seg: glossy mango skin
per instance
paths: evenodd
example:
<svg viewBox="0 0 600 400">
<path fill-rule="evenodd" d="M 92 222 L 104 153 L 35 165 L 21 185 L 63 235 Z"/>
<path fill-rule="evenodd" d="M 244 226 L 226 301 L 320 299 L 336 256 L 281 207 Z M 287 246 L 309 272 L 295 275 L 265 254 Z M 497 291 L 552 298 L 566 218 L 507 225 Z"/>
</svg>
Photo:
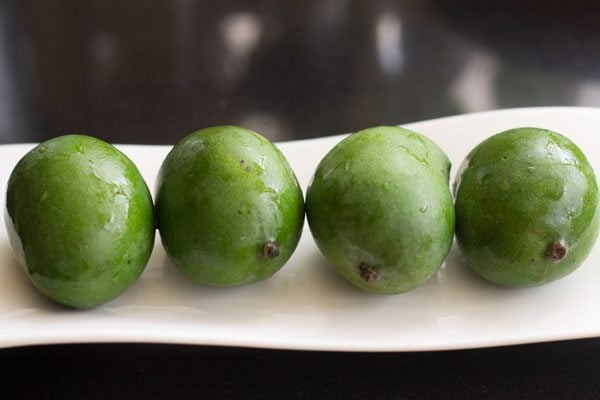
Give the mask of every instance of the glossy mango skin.
<svg viewBox="0 0 600 400">
<path fill-rule="evenodd" d="M 75 308 L 87 308 L 99 305 L 117 297 L 135 282 L 144 269 L 153 247 L 155 230 L 152 198 L 146 185 L 135 165 L 123 154 L 110 144 L 92 137 L 80 135 L 67 135 L 51 139 L 35 147 L 20 160 L 12 172 L 7 187 L 5 220 L 12 249 L 33 283 L 38 289 L 54 301 Z"/>
<path fill-rule="evenodd" d="M 156 201 L 158 227 L 164 247 L 173 264 L 194 280 L 202 283 L 220 286 L 232 286 L 268 279 L 283 266 L 295 250 L 301 234 L 304 218 L 304 204 L 302 191 L 286 159 L 276 146 L 255 132 L 235 126 L 218 126 L 200 130 L 189 135 L 176 144 L 163 162 L 158 177 Z"/>
<path fill-rule="evenodd" d="M 464 258 L 473 270 L 489 281 L 509 287 L 528 287 L 541 285 L 563 277 L 574 271 L 587 257 L 597 239 L 600 216 L 598 185 L 591 166 L 582 152 L 571 140 L 558 133 L 538 128 L 519 128 L 500 133 L 489 138 L 474 148 L 464 161 L 457 176 L 456 186 L 457 239 Z"/>
<path fill-rule="evenodd" d="M 412 290 L 423 283 L 436 272 L 448 254 L 453 239 L 455 215 L 448 182 L 450 163 L 444 152 L 434 143 L 420 134 L 397 127 L 375 127 L 352 134 L 335 146 L 319 164 L 307 192 L 306 209 L 309 226 L 317 245 L 339 274 L 361 289 L 378 294 L 395 294 Z"/>
</svg>

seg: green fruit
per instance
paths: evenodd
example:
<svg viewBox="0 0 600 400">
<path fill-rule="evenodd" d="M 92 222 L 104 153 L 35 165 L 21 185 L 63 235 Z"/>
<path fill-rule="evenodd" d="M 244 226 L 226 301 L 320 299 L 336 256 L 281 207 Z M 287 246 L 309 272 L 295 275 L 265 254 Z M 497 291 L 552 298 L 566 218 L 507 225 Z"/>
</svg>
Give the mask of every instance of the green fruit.
<svg viewBox="0 0 600 400">
<path fill-rule="evenodd" d="M 11 245 L 18 260 L 25 268 L 33 284 L 42 292 L 55 301 L 76 308 L 88 308 L 104 303 L 118 296 L 136 281 L 146 265 L 153 247 L 155 231 L 152 200 L 146 184 L 134 164 L 112 145 L 92 137 L 77 135 L 67 135 L 48 140 L 27 153 L 14 168 L 8 182 L 5 219 Z"/>
<path fill-rule="evenodd" d="M 297 181 L 283 154 L 267 139 L 249 130 L 232 126 L 220 126 L 200 130 L 181 140 L 166 157 L 160 170 L 157 189 L 157 222 L 162 241 L 168 255 L 175 265 L 194 280 L 212 285 L 227 286 L 243 284 L 267 279 L 282 267 L 292 254 L 298 244 L 304 219 L 303 196 Z"/>
<path fill-rule="evenodd" d="M 565 276 L 575 270 L 585 259 L 591 250 L 597 236 L 600 217 L 598 186 L 591 167 L 581 150 L 571 141 L 558 133 L 538 128 L 519 128 L 500 133 L 487 139 L 472 150 L 461 167 L 456 185 L 457 239 L 465 259 L 472 269 L 489 281 L 505 286 L 526 287 L 541 285 Z"/>
<path fill-rule="evenodd" d="M 377 294 L 394 294 L 409 291 L 423 283 L 440 267 L 451 247 L 454 230 L 454 209 L 448 185 L 450 162 L 441 149 L 431 141 L 420 134 L 397 127 L 376 127 L 352 134 L 333 148 L 319 164 L 307 193 L 306 213 L 311 231 L 318 247 L 342 276 L 361 289 Z"/>
</svg>

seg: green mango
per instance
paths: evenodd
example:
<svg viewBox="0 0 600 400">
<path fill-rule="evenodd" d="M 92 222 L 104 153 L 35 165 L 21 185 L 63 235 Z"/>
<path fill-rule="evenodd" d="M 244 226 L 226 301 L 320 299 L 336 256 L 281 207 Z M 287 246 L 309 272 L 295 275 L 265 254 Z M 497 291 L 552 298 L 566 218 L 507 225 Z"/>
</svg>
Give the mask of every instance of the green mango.
<svg viewBox="0 0 600 400">
<path fill-rule="evenodd" d="M 173 264 L 194 280 L 211 285 L 226 286 L 238 285 L 268 279 L 283 266 L 295 250 L 301 234 L 304 218 L 304 205 L 302 191 L 285 157 L 274 144 L 258 134 L 243 128 L 231 126 L 219 126 L 200 130 L 189 135 L 175 145 L 162 164 L 158 178 L 156 199 L 157 223 L 163 245 Z"/>
<path fill-rule="evenodd" d="M 420 134 L 397 127 L 376 127 L 352 134 L 336 145 L 319 164 L 307 192 L 306 211 L 310 229 L 317 245 L 339 274 L 361 289 L 378 294 L 395 294 L 412 290 L 423 283 L 436 272 L 448 254 L 453 239 L 455 215 L 449 184 L 450 163 L 444 152 L 433 142 Z"/>
<path fill-rule="evenodd" d="M 33 283 L 40 291 L 55 301 L 74 308 L 88 308 L 104 303 L 117 297 L 135 282 L 144 269 L 153 248 L 155 229 L 152 199 L 145 182 L 134 164 L 122 153 L 110 144 L 92 137 L 80 135 L 67 135 L 51 139 L 35 147 L 18 162 L 10 176 L 7 187 L 5 221 L 12 249 Z"/>
<path fill-rule="evenodd" d="M 582 152 L 571 140 L 558 133 L 538 128 L 519 128 L 496 134 L 476 146 L 469 154 L 460 168 L 455 185 L 457 222 L 456 235 L 464 258 L 473 270 L 486 279 L 497 284 L 512 287 L 530 287 L 544 284 L 568 275 L 581 265 L 591 250 L 598 234 L 600 215 L 598 185 L 591 166 Z"/>
</svg>

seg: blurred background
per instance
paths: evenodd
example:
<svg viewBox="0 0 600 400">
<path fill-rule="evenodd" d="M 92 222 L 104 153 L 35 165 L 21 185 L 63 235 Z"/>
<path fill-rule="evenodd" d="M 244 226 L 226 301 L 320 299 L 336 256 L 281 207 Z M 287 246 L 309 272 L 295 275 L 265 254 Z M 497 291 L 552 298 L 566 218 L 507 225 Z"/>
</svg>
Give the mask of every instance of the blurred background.
<svg viewBox="0 0 600 400">
<path fill-rule="evenodd" d="M 0 0 L 0 143 L 37 142 L 63 133 L 86 133 L 117 143 L 172 144 L 191 131 L 218 124 L 241 124 L 277 141 L 340 134 L 379 124 L 401 124 L 436 117 L 508 107 L 559 105 L 600 106 L 600 3 L 587 1 L 519 1 L 485 2 L 473 0 L 373 0 L 369 1 L 327 0 L 279 1 L 111 0 Z"/>
</svg>

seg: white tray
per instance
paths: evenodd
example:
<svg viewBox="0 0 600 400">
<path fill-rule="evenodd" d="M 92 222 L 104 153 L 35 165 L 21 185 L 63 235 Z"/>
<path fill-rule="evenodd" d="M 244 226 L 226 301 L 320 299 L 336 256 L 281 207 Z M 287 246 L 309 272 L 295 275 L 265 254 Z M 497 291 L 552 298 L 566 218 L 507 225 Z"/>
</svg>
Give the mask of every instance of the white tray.
<svg viewBox="0 0 600 400">
<path fill-rule="evenodd" d="M 472 348 L 600 336 L 600 245 L 596 245 L 588 260 L 572 275 L 545 286 L 529 289 L 506 289 L 486 283 L 467 269 L 455 247 L 444 265 L 424 286 L 411 292 L 395 296 L 376 296 L 361 292 L 337 276 L 319 253 L 306 226 L 298 249 L 285 267 L 269 281 L 235 288 L 214 288 L 193 283 L 179 273 L 168 261 L 158 238 L 150 262 L 138 282 L 118 299 L 92 310 L 78 311 L 57 306 L 38 294 L 12 256 L 3 223 L 0 228 L 0 347 L 40 344 L 94 342 L 145 342 L 320 350 L 361 351 L 409 351 Z M 453 163 L 453 173 L 471 148 L 489 135 L 514 127 L 533 126 L 556 130 L 570 137 L 586 154 L 596 172 L 600 174 L 600 109 L 562 108 L 534 108 L 496 111 L 440 119 L 405 125 L 431 138 L 445 150 Z M 279 143 L 305 189 L 318 162 L 343 136 Z M 119 145 L 121 149 L 137 164 L 152 189 L 161 162 L 168 151 L 168 146 Z M 15 163 L 32 145 L 0 145 L 0 208 L 4 209 L 6 181 Z"/>
</svg>

